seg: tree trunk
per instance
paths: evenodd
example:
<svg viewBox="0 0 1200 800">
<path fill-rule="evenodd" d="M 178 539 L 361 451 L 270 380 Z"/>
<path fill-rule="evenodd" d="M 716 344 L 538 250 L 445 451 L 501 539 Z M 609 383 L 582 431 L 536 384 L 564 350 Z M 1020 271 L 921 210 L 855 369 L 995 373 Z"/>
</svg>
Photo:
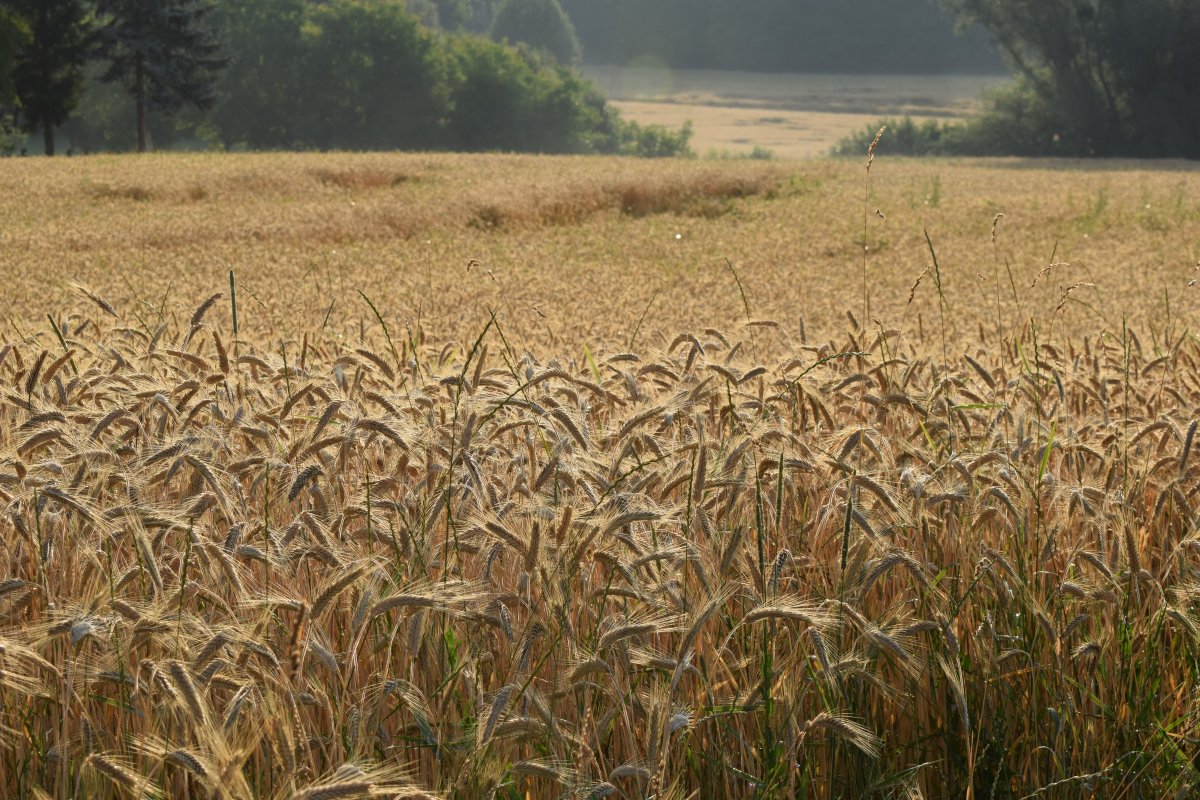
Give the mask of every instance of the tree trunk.
<svg viewBox="0 0 1200 800">
<path fill-rule="evenodd" d="M 48 34 L 53 39 L 49 3 L 43 1 L 38 7 L 36 20 L 30 20 L 34 37 L 32 66 L 36 73 L 39 90 L 35 91 L 36 98 L 30 108 L 31 116 L 40 122 L 43 131 L 44 153 L 48 158 L 55 154 L 54 127 L 49 118 L 53 116 L 53 100 L 46 97 L 44 85 L 57 70 L 58 66 L 52 59 L 48 46 L 42 38 Z M 4 3 L 11 7 L 11 3 Z"/>
<path fill-rule="evenodd" d="M 144 100 L 140 98 L 137 101 L 137 136 L 138 140 L 137 144 L 139 153 L 145 153 L 147 148 L 146 141 L 146 129 L 145 106 Z"/>
<path fill-rule="evenodd" d="M 138 153 L 146 153 L 146 119 L 144 77 L 142 64 L 139 57 L 136 65 L 135 80 L 136 109 L 137 113 L 137 137 Z"/>
</svg>

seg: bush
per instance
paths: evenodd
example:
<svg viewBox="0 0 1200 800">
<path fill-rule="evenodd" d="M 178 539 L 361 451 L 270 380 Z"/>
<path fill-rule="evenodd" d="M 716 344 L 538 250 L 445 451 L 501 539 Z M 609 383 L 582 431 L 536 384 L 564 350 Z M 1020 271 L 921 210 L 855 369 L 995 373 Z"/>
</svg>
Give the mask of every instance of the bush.
<svg viewBox="0 0 1200 800">
<path fill-rule="evenodd" d="M 977 116 L 961 122 L 915 121 L 910 117 L 884 119 L 842 139 L 831 151 L 834 156 L 862 157 L 881 126 L 886 125 L 888 129 L 881 146 L 889 154 L 905 156 L 1067 156 L 1087 153 L 1085 142 L 1074 141 L 1069 131 L 1060 125 L 1054 111 L 1023 81 L 1019 80 L 988 94 L 984 110 Z"/>
<path fill-rule="evenodd" d="M 919 123 L 907 116 L 901 119 L 887 118 L 871 124 L 840 140 L 831 151 L 832 156 L 864 157 L 881 126 L 887 126 L 887 131 L 883 141 L 889 154 L 907 156 L 947 155 L 955 145 L 951 144 L 960 136 L 963 128 L 962 123 L 940 123 L 935 120 L 927 120 Z"/>
<path fill-rule="evenodd" d="M 966 155 L 1064 156 L 1096 154 L 1089 144 L 1072 135 L 1072 129 L 1064 126 L 1057 110 L 1033 89 L 1025 79 L 1019 79 L 1011 84 L 999 88 L 986 95 L 984 111 L 964 124 L 960 152 Z"/>
<path fill-rule="evenodd" d="M 707 160 L 720 161 L 767 161 L 776 159 L 776 152 L 762 145 L 754 145 L 750 151 L 711 148 L 704 153 L 703 158 Z"/>
<path fill-rule="evenodd" d="M 688 120 L 679 130 L 673 130 L 661 125 L 641 125 L 632 121 L 620 121 L 619 153 L 647 158 L 694 157 L 690 144 L 693 133 L 692 123 Z"/>
<path fill-rule="evenodd" d="M 6 122 L 0 120 L 0 155 L 7 156 L 15 154 L 22 146 L 26 139 L 26 135 L 15 128 Z"/>
<path fill-rule="evenodd" d="M 559 153 L 615 152 L 617 146 L 618 119 L 596 89 L 573 72 L 546 60 L 543 56 L 526 48 L 515 49 L 474 37 L 458 37 L 449 41 L 451 68 L 450 110 L 444 143 L 457 149 L 524 151 Z"/>
</svg>

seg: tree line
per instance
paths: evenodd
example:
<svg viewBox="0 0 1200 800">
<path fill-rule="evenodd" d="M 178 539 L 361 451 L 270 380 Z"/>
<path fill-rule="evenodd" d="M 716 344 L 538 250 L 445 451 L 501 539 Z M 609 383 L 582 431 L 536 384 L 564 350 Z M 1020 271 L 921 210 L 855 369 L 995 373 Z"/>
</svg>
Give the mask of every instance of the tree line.
<svg viewBox="0 0 1200 800">
<path fill-rule="evenodd" d="M 912 153 L 1200 157 L 1200 3 L 1195 0 L 798 0 L 91 0 L 0 0 L 0 151 L 8 129 L 41 136 L 46 153 L 57 151 L 56 136 L 65 135 L 73 148 L 114 150 L 180 144 L 231 149 L 444 149 L 673 155 L 688 152 L 689 129 L 643 128 L 621 119 L 575 68 L 582 59 L 738 69 L 904 71 L 986 68 L 996 56 L 980 39 L 984 30 L 1015 76 L 1014 83 L 986 98 L 982 114 L 959 125 L 902 123 L 895 141 Z M 950 34 L 951 18 L 969 33 L 961 40 Z M 843 147 L 854 153 L 867 132 Z"/>
<path fill-rule="evenodd" d="M 987 96 L 982 112 L 960 124 L 892 120 L 886 146 L 894 152 L 916 155 L 988 155 L 1177 158 L 1200 159 L 1200 3 L 1190 0 L 943 0 L 965 22 L 981 25 L 990 32 L 1014 72 L 1014 81 Z M 879 127 L 875 124 L 842 142 L 840 152 L 861 155 Z"/>
<path fill-rule="evenodd" d="M 0 40 L 8 45 L 4 61 L 8 61 L 7 99 L 18 127 L 28 133 L 41 132 L 47 156 L 56 153 L 55 130 L 68 121 L 83 91 L 85 67 L 94 60 L 103 64 L 98 80 L 123 86 L 135 107 L 138 150 L 146 149 L 146 110 L 173 112 L 187 105 L 206 111 L 214 102 L 213 86 L 223 62 L 217 55 L 220 45 L 205 23 L 212 8 L 183 0 L 148 3 L 137 0 L 96 0 L 93 5 L 80 0 L 2 0 L 0 22 L 6 28 Z"/>
<path fill-rule="evenodd" d="M 911 154 L 1168 157 L 1200 158 L 1200 3 L 1195 0 L 806 0 L 518 0 L 529 4 L 561 4 L 577 34 L 584 60 L 599 63 L 649 63 L 675 67 L 810 72 L 984 72 L 1007 66 L 1014 81 L 985 97 L 981 113 L 962 123 L 898 121 L 886 145 Z M 443 4 L 459 2 L 469 12 L 455 19 L 484 31 L 512 0 L 438 0 Z M 877 124 L 842 143 L 843 152 L 862 153 L 879 128 Z"/>
<path fill-rule="evenodd" d="M 576 36 L 556 0 L 515 0 L 495 7 L 461 0 L 0 0 L 0 115 L 17 136 L 40 134 L 46 154 L 58 151 L 57 137 L 65 136 L 71 148 L 84 151 L 176 146 L 263 149 L 439 149 L 593 153 L 676 154 L 687 151 L 689 131 L 640 126 L 622 119 L 572 65 L 577 58 Z M 495 37 L 472 35 L 472 24 L 497 28 Z"/>
</svg>

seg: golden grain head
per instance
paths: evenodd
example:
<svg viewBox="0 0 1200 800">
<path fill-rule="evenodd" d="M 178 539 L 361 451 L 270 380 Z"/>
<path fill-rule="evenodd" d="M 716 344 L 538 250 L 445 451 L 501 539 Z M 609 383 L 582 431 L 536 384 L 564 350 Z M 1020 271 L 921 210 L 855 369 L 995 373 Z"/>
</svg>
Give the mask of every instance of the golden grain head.
<svg viewBox="0 0 1200 800">
<path fill-rule="evenodd" d="M 830 163 L 716 165 L 492 156 L 309 155 L 12 164 L 2 178 L 36 185 L 19 209 L 9 193 L 5 249 L 21 262 L 5 292 L 15 310 L 0 341 L 0 755 L 23 769 L 0 770 L 0 795 L 177 796 L 200 788 L 224 796 L 475 798 L 502 791 L 532 799 L 705 793 L 722 797 L 833 795 L 835 786 L 905 785 L 909 795 L 956 796 L 971 785 L 1029 794 L 1071 775 L 1111 775 L 1129 757 L 1125 794 L 1151 797 L 1194 780 L 1184 741 L 1161 737 L 1194 723 L 1197 573 L 1195 436 L 1200 345 L 1186 330 L 1196 302 L 1129 214 L 1083 240 L 1070 199 L 1045 187 L 1064 176 L 1081 195 L 1106 187 L 1110 198 L 1183 192 L 1170 241 L 1195 241 L 1194 172 L 1050 171 L 993 164 L 891 164 L 873 175 L 867 270 L 871 314 L 860 317 L 862 249 L 851 229 L 863 173 Z M 97 184 L 141 187 L 144 213 L 117 215 Z M 936 168 L 947 201 L 935 218 L 909 195 Z M 214 192 L 182 204 L 197 171 Z M 74 232 L 71 242 L 44 232 L 47 219 Z M 1124 283 L 1138 264 L 1138 292 Z"/>
</svg>

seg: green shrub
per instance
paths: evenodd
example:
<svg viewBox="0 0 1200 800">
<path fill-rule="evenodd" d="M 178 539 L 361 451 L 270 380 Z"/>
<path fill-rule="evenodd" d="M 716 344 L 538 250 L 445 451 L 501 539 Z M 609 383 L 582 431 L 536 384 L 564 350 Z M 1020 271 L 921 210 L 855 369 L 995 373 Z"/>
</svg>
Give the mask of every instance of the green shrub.
<svg viewBox="0 0 1200 800">
<path fill-rule="evenodd" d="M 694 153 L 689 145 L 694 131 L 689 120 L 677 131 L 661 125 L 641 125 L 632 121 L 621 121 L 619 128 L 619 153 L 647 158 L 693 157 Z"/>
<path fill-rule="evenodd" d="M 574 71 L 557 64 L 537 51 L 524 47 L 510 48 L 471 36 L 449 39 L 451 51 L 451 109 L 446 128 L 445 145 L 462 150 L 500 150 L 557 153 L 616 153 L 651 158 L 691 156 L 692 127 L 689 122 L 676 131 L 660 125 L 643 125 L 621 119 L 595 87 Z"/>
<path fill-rule="evenodd" d="M 886 152 L 890 155 L 912 156 L 917 155 L 945 155 L 945 128 L 953 127 L 953 123 L 938 124 L 934 119 L 919 123 L 907 116 L 901 119 L 884 118 L 842 138 L 830 151 L 833 156 L 857 157 L 865 155 L 880 128 L 886 126 Z"/>
<path fill-rule="evenodd" d="M 1022 79 L 987 94 L 984 110 L 977 116 L 960 122 L 916 121 L 910 117 L 882 119 L 842 139 L 831 151 L 832 155 L 854 157 L 863 156 L 881 126 L 886 125 L 888 130 L 880 146 L 889 154 L 907 156 L 1018 156 L 1027 157 L 1080 155 L 1088 152 L 1086 143 L 1074 140 L 1069 130 L 1062 127 L 1052 109 Z"/>
<path fill-rule="evenodd" d="M 576 73 L 558 65 L 531 49 L 508 47 L 474 37 L 456 37 L 448 41 L 451 69 L 450 109 L 443 144 L 460 150 L 495 150 L 570 153 L 614 152 L 617 148 L 618 120 L 599 92 Z"/>
</svg>

